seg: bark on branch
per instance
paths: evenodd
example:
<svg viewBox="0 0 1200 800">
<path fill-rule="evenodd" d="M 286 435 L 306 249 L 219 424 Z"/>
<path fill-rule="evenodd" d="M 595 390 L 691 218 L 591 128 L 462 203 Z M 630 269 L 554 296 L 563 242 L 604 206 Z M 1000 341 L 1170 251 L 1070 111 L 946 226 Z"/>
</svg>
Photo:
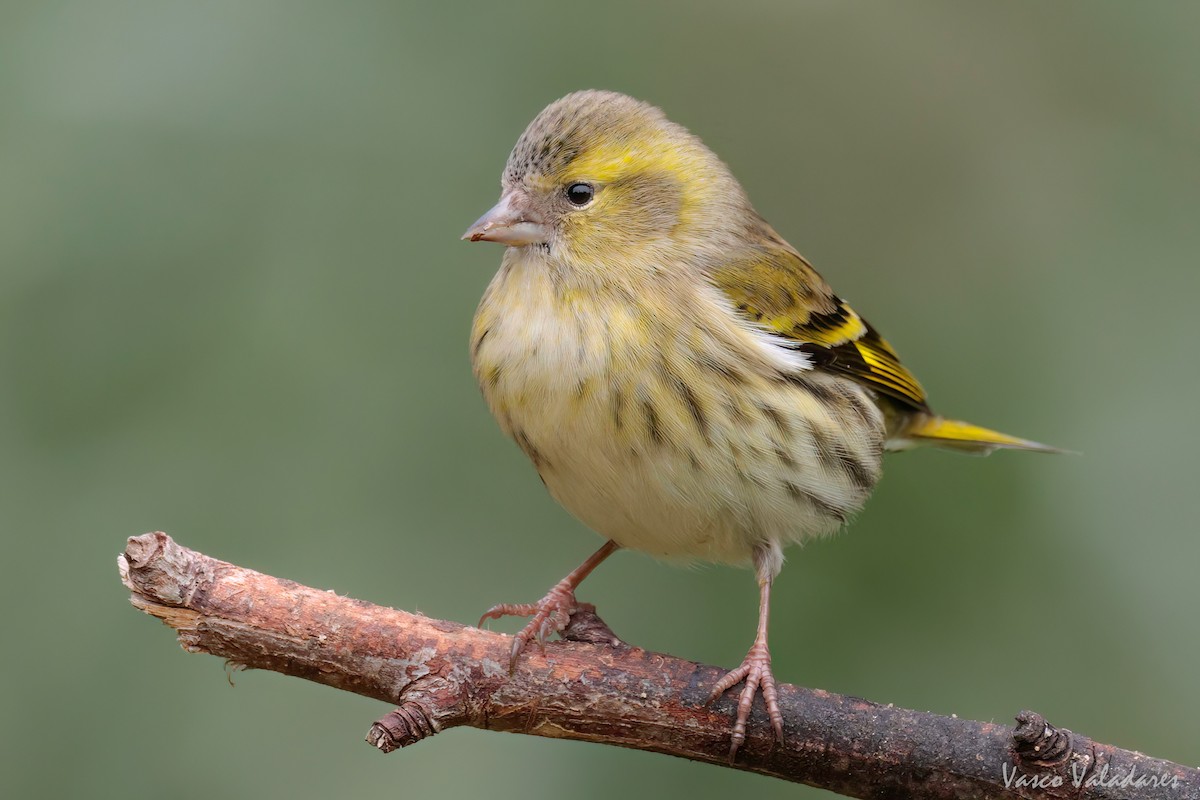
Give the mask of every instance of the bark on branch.
<svg viewBox="0 0 1200 800">
<path fill-rule="evenodd" d="M 605 743 L 674 755 L 813 785 L 854 797 L 923 798 L 1078 798 L 1082 800 L 1200 799 L 1200 771 L 1093 741 L 1050 724 L 1033 712 L 1020 712 L 1016 728 L 901 709 L 822 691 L 781 684 L 778 697 L 786 720 L 784 744 L 773 744 L 764 712 L 757 708 L 736 764 L 727 764 L 733 699 L 727 697 L 705 707 L 706 694 L 724 670 L 625 645 L 588 609 L 574 616 L 566 640 L 528 650 L 510 676 L 507 664 L 511 637 L 350 599 L 229 564 L 180 546 L 162 532 L 130 538 L 118 565 L 134 605 L 174 628 L 185 650 L 213 654 L 245 667 L 274 670 L 399 705 L 372 727 L 367 740 L 387 752 L 456 725 Z"/>
</svg>

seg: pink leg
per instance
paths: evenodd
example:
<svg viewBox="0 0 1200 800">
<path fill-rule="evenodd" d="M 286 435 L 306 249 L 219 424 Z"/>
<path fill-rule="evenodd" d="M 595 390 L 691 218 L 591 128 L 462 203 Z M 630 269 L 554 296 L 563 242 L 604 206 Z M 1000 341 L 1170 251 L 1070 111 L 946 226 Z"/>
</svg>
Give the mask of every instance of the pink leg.
<svg viewBox="0 0 1200 800">
<path fill-rule="evenodd" d="M 745 740 L 747 723 L 752 709 L 754 699 L 760 688 L 776 740 L 783 742 L 783 716 L 778 706 L 775 680 L 771 671 L 771 659 L 767 642 L 770 588 L 773 577 L 763 554 L 756 554 L 755 562 L 760 592 L 760 603 L 757 632 L 753 645 L 741 665 L 724 676 L 713 689 L 709 701 L 714 701 L 729 689 L 745 680 L 745 684 L 740 694 L 731 739 L 730 762 L 734 762 L 738 750 Z"/>
<path fill-rule="evenodd" d="M 531 620 L 515 637 L 511 652 L 510 669 L 514 666 L 519 656 L 529 641 L 536 641 L 544 650 L 544 641 L 550 634 L 560 632 L 567 627 L 571 615 L 576 609 L 575 589 L 598 565 L 620 547 L 610 540 L 578 567 L 556 585 L 539 602 L 532 604 L 499 604 L 492 607 L 480 617 L 479 626 L 489 619 L 498 619 L 504 616 L 531 616 Z"/>
</svg>

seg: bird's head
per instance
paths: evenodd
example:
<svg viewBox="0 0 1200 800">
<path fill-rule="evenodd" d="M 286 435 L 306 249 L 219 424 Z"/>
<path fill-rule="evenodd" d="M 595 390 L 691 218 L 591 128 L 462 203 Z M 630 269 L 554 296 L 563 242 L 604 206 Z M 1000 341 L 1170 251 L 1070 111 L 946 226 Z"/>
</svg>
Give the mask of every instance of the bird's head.
<svg viewBox="0 0 1200 800">
<path fill-rule="evenodd" d="M 516 143 L 503 174 L 501 200 L 469 229 L 463 239 L 500 242 L 511 247 L 540 247 L 558 260 L 609 268 L 623 261 L 646 262 L 646 255 L 664 250 L 685 256 L 684 248 L 724 238 L 750 210 L 742 190 L 723 163 L 698 139 L 653 106 L 616 92 L 580 91 L 552 103 L 534 119 Z"/>
</svg>

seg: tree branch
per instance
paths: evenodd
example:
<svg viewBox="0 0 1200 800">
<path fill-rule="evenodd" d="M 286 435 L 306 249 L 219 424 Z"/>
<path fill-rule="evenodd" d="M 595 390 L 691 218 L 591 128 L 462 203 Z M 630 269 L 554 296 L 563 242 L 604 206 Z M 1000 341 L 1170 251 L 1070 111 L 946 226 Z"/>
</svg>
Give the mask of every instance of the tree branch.
<svg viewBox="0 0 1200 800">
<path fill-rule="evenodd" d="M 574 616 L 565 641 L 526 651 L 511 676 L 508 669 L 509 636 L 365 603 L 251 571 L 184 548 L 161 532 L 130 538 L 118 565 L 134 605 L 174 628 L 184 649 L 223 657 L 240 666 L 277 671 L 399 705 L 372 727 L 367 740 L 387 752 L 456 725 L 605 743 L 674 755 L 813 785 L 854 797 L 925 798 L 1076 798 L 1080 800 L 1168 800 L 1200 797 L 1200 771 L 1096 742 L 1048 724 L 1037 713 L 1021 712 L 1016 729 L 875 704 L 861 699 L 787 685 L 778 688 L 785 719 L 785 742 L 774 745 L 764 712 L 757 708 L 736 764 L 726 763 L 734 699 L 727 697 L 705 707 L 706 694 L 724 670 L 625 645 L 587 608 Z"/>
</svg>

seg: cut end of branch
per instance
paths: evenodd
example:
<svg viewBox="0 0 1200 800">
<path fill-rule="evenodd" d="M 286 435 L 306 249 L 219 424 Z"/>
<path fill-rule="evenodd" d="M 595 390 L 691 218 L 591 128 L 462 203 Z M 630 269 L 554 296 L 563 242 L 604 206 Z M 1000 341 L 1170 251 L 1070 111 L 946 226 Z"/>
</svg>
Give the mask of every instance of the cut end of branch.
<svg viewBox="0 0 1200 800">
<path fill-rule="evenodd" d="M 125 552 L 117 560 L 123 583 L 133 592 L 154 603 L 176 606 L 186 605 L 199 586 L 206 578 L 204 566 L 208 559 L 197 558 L 196 552 L 180 546 L 170 537 L 161 531 L 128 538 Z"/>
</svg>

